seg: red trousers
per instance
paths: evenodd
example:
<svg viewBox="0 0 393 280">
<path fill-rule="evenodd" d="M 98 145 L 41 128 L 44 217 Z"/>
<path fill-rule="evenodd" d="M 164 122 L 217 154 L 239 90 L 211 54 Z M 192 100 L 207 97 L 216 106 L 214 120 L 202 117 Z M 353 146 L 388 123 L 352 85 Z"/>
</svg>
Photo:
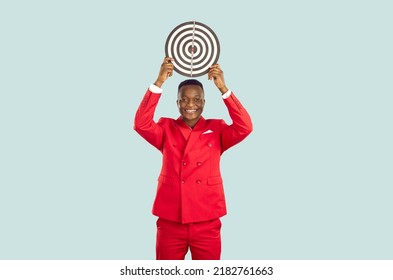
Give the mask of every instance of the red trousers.
<svg viewBox="0 0 393 280">
<path fill-rule="evenodd" d="M 221 252 L 221 237 L 220 233 L 221 227 L 221 223 L 220 219 L 216 219 L 208 221 L 188 224 L 183 224 L 159 218 L 158 217 L 157 224 L 156 253 L 156 260 L 184 260 L 189 248 L 193 260 L 219 260 Z"/>
</svg>

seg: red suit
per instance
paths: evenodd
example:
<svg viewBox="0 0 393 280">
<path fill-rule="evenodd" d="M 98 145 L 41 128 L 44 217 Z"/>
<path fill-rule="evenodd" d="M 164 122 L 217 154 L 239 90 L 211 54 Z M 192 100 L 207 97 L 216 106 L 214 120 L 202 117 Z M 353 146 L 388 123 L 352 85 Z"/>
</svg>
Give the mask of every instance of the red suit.
<svg viewBox="0 0 393 280">
<path fill-rule="evenodd" d="M 134 129 L 145 139 L 163 154 L 162 168 L 158 180 L 158 186 L 153 208 L 153 214 L 164 219 L 185 224 L 201 222 L 215 219 L 226 215 L 226 206 L 222 179 L 220 171 L 220 157 L 223 152 L 241 141 L 252 132 L 252 122 L 248 113 L 233 93 L 223 101 L 227 107 L 233 124 L 227 125 L 224 120 L 216 119 L 204 119 L 202 116 L 192 130 L 182 119 L 160 118 L 157 123 L 152 120 L 161 94 L 155 94 L 148 89 L 135 115 Z"/>
</svg>

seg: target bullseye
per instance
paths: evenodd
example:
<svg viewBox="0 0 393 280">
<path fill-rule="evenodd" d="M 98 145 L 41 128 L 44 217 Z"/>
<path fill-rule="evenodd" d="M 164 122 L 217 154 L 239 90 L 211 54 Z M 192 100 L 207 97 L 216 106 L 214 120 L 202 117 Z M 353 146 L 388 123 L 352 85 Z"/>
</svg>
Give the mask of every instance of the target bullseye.
<svg viewBox="0 0 393 280">
<path fill-rule="evenodd" d="M 165 48 L 165 55 L 173 58 L 174 70 L 182 75 L 190 77 L 197 77 L 208 73 L 210 66 L 217 63 L 220 53 L 220 45 L 217 37 L 213 30 L 206 25 L 202 23 L 194 21 L 189 21 L 176 26 L 170 33 L 166 41 Z"/>
</svg>

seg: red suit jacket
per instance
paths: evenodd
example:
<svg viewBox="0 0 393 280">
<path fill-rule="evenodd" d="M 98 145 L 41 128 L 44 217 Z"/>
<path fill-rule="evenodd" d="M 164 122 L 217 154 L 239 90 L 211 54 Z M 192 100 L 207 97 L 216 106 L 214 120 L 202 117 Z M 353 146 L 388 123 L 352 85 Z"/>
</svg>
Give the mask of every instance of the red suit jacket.
<svg viewBox="0 0 393 280">
<path fill-rule="evenodd" d="M 152 213 L 162 218 L 182 223 L 189 223 L 205 221 L 221 217 L 227 213 L 222 179 L 220 171 L 220 156 L 224 151 L 243 140 L 252 130 L 252 122 L 248 113 L 236 97 L 233 92 L 224 102 L 228 109 L 233 124 L 227 125 L 224 120 L 214 119 L 204 119 L 202 116 L 192 130 L 187 125 L 180 116 L 177 120 L 169 118 L 160 118 L 157 123 L 152 120 L 161 94 L 155 94 L 148 90 L 145 95 L 135 115 L 134 128 L 139 134 L 163 154 L 162 168 L 158 180 L 158 185 Z"/>
</svg>

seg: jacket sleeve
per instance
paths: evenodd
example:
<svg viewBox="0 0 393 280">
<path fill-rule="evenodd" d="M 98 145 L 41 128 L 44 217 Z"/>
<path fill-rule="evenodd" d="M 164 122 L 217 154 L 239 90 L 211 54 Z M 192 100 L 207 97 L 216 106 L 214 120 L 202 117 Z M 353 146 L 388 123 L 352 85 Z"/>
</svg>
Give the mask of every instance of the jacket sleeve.
<svg viewBox="0 0 393 280">
<path fill-rule="evenodd" d="M 222 133 L 221 137 L 222 151 L 223 152 L 233 146 L 240 142 L 248 136 L 252 131 L 253 127 L 250 115 L 237 98 L 232 91 L 230 96 L 223 101 L 227 107 L 231 120 L 232 118 L 232 123 L 233 124 L 229 125 L 222 121 Z"/>
<path fill-rule="evenodd" d="M 134 130 L 139 134 L 147 141 L 152 145 L 158 149 L 161 150 L 162 147 L 163 131 L 162 127 L 154 121 L 154 115 L 158 102 L 160 98 L 161 94 L 157 94 L 153 93 L 148 89 L 141 102 L 135 115 L 134 122 Z"/>
</svg>

